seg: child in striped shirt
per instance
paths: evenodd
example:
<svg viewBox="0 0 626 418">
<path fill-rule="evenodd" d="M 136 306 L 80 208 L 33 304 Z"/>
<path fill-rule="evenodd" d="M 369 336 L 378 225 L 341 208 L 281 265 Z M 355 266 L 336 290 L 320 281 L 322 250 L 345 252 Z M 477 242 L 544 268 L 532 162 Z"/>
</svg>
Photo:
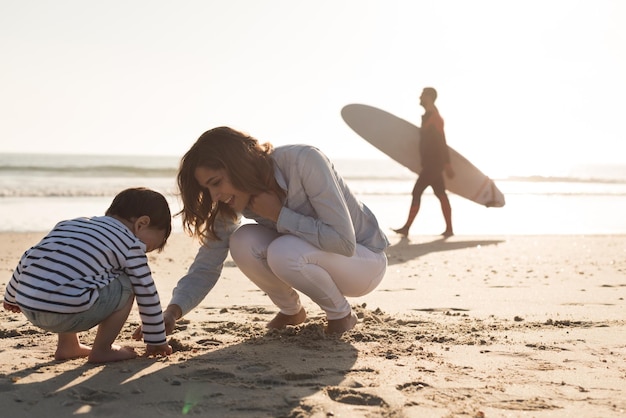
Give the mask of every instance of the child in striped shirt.
<svg viewBox="0 0 626 418">
<path fill-rule="evenodd" d="M 144 188 L 130 188 L 119 193 L 103 216 L 74 219 L 60 222 L 37 244 L 24 253 L 6 288 L 3 305 L 6 310 L 23 313 L 31 323 L 45 330 L 59 334 L 55 359 L 60 360 L 86 356 L 91 363 L 102 363 L 136 358 L 137 354 L 132 347 L 122 347 L 114 343 L 128 317 L 135 299 L 139 310 L 147 355 L 170 355 L 173 349 L 167 343 L 160 299 L 148 265 L 147 252 L 163 249 L 171 232 L 171 214 L 167 201 L 160 193 Z M 89 330 L 97 325 L 98 329 L 92 347 L 79 343 L 78 332 Z"/>
</svg>

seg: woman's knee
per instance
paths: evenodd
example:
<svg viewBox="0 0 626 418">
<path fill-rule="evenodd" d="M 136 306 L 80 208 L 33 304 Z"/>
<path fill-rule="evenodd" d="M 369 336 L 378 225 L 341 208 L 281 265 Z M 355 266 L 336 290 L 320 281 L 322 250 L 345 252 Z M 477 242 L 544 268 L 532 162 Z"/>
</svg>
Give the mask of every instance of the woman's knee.
<svg viewBox="0 0 626 418">
<path fill-rule="evenodd" d="M 255 234 L 254 231 L 257 229 L 258 225 L 251 224 L 247 224 L 239 227 L 231 234 L 230 239 L 230 244 L 241 242 L 245 242 L 249 239 L 254 238 Z"/>
<path fill-rule="evenodd" d="M 307 244 L 300 239 L 292 235 L 284 235 L 277 238 L 270 243 L 267 249 L 267 262 L 269 267 L 276 275 L 281 276 L 285 275 L 286 272 L 293 270 L 294 266 L 301 264 L 302 257 L 303 253 L 301 248 L 303 244 Z"/>
<path fill-rule="evenodd" d="M 267 247 L 274 237 L 272 231 L 262 226 L 255 224 L 247 224 L 240 227 L 230 236 L 229 245 L 231 255 L 235 261 L 239 258 L 248 256 L 252 254 L 256 256 L 260 253 L 264 253 Z"/>
</svg>

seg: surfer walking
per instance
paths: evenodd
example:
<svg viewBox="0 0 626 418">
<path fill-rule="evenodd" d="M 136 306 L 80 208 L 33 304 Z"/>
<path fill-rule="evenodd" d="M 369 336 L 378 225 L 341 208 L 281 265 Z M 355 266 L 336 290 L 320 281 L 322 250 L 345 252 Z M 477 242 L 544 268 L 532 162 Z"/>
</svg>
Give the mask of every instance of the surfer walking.
<svg viewBox="0 0 626 418">
<path fill-rule="evenodd" d="M 453 235 L 451 206 L 445 190 L 444 179 L 444 171 L 449 178 L 453 178 L 455 174 L 450 164 L 450 159 L 444 131 L 444 123 L 435 104 L 437 93 L 433 87 L 425 87 L 420 96 L 420 105 L 424 108 L 425 112 L 422 116 L 420 152 L 422 167 L 412 191 L 412 200 L 407 219 L 402 227 L 392 231 L 404 236 L 408 236 L 409 230 L 419 211 L 422 194 L 429 185 L 433 189 L 435 196 L 439 199 L 446 225 L 446 229 L 441 235 L 448 237 Z"/>
</svg>

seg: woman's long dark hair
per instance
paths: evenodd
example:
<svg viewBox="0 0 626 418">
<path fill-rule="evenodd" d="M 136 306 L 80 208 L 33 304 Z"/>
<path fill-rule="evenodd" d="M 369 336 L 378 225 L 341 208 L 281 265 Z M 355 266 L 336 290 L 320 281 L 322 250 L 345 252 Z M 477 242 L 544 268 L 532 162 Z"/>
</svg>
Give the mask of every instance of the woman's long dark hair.
<svg viewBox="0 0 626 418">
<path fill-rule="evenodd" d="M 260 144 L 257 139 L 228 127 L 218 127 L 204 132 L 182 158 L 177 177 L 178 185 L 184 208 L 177 214 L 182 215 L 183 227 L 186 232 L 201 239 L 209 238 L 218 239 L 214 227 L 216 216 L 223 216 L 235 222 L 238 215 L 227 205 L 219 202 L 213 202 L 209 191 L 199 185 L 195 177 L 195 168 L 202 167 L 214 170 L 224 169 L 229 177 L 234 188 L 253 195 L 263 192 L 274 192 L 281 196 L 283 192 L 278 186 L 274 177 L 273 162 L 270 155 L 274 147 L 269 143 Z"/>
</svg>

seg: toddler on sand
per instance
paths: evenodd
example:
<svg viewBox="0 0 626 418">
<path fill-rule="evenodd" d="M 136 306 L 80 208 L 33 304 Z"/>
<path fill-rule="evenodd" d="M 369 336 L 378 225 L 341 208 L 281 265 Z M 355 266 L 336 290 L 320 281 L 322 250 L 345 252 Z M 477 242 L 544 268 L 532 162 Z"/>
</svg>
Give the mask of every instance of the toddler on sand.
<svg viewBox="0 0 626 418">
<path fill-rule="evenodd" d="M 111 362 L 134 358 L 138 355 L 133 348 L 117 346 L 114 342 L 127 319 L 136 297 L 147 355 L 170 355 L 173 349 L 167 344 L 164 321 L 159 296 L 149 268 L 146 253 L 155 250 L 162 250 L 171 232 L 171 214 L 167 201 L 160 193 L 144 188 L 130 188 L 119 193 L 103 216 L 62 221 L 36 245 L 25 252 L 15 270 L 6 288 L 3 305 L 6 310 L 23 313 L 31 323 L 45 330 L 59 334 L 55 359 L 60 360 L 86 356 L 91 363 Z M 97 325 L 98 329 L 92 347 L 79 343 L 78 332 L 89 330 Z"/>
</svg>

